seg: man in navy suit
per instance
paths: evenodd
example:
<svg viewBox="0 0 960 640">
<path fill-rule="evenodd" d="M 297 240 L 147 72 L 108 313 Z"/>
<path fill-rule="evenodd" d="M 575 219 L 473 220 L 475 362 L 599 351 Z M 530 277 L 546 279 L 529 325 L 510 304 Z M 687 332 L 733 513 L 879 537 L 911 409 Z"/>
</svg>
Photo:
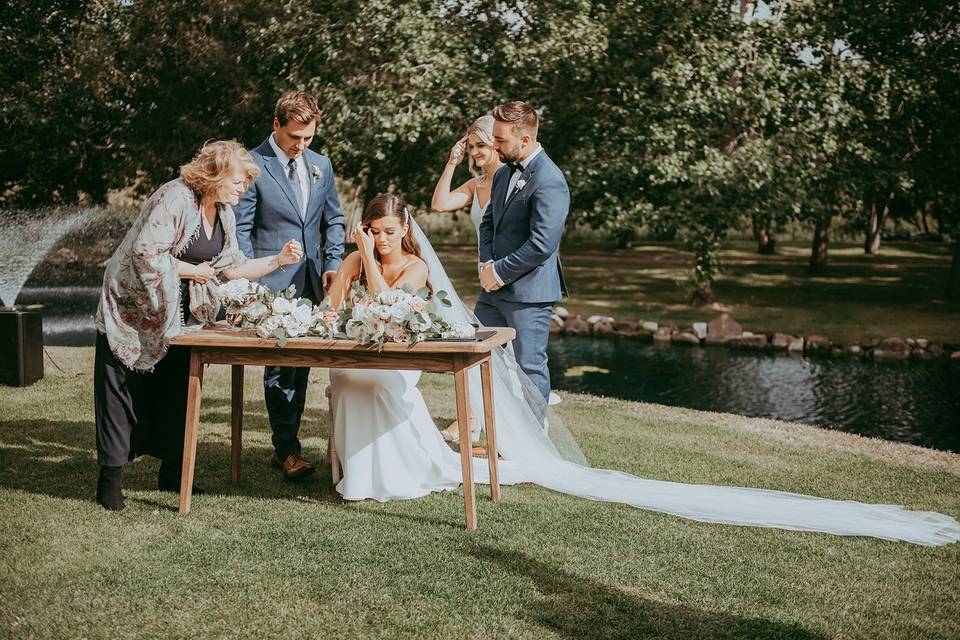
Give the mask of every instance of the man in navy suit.
<svg viewBox="0 0 960 640">
<path fill-rule="evenodd" d="M 344 219 L 335 186 L 332 165 L 328 158 L 308 149 L 319 122 L 320 112 L 315 98 L 306 92 L 288 91 L 277 102 L 273 123 L 273 132 L 258 148 L 249 151 L 262 173 L 234 207 L 238 245 L 249 258 L 274 254 L 291 238 L 299 241 L 303 247 L 305 260 L 262 277 L 260 283 L 276 292 L 294 284 L 297 295 L 318 303 L 341 263 L 344 249 Z M 264 395 L 273 434 L 273 465 L 281 469 L 287 478 L 296 479 L 313 474 L 315 467 L 302 458 L 298 433 L 304 408 L 309 368 L 264 367 Z"/>
<path fill-rule="evenodd" d="M 539 117 L 530 104 L 514 100 L 497 107 L 491 112 L 494 118 L 494 144 L 504 164 L 494 176 L 491 196 L 479 228 L 480 280 L 483 291 L 476 302 L 475 315 L 486 326 L 508 326 L 517 330 L 513 346 L 518 364 L 536 386 L 547 402 L 550 390 L 550 379 L 547 364 L 547 350 L 550 317 L 554 303 L 567 294 L 559 256 L 559 246 L 569 208 L 569 192 L 565 178 L 537 141 Z"/>
</svg>

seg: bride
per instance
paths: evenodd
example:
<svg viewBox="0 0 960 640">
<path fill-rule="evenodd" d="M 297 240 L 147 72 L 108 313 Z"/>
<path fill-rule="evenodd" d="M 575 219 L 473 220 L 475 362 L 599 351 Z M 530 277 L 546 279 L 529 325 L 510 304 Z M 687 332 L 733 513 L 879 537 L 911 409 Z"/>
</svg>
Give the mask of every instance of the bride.
<svg viewBox="0 0 960 640">
<path fill-rule="evenodd" d="M 334 445 L 344 475 L 335 489 L 347 500 L 373 499 L 383 501 L 421 497 L 433 491 L 457 489 L 461 481 L 459 457 L 447 446 L 432 420 L 416 384 L 421 374 L 417 371 L 330 369 L 331 408 L 334 427 Z M 346 257 L 330 285 L 328 303 L 335 310 L 342 305 L 354 282 L 362 283 L 371 295 L 407 285 L 418 291 L 428 285 L 428 268 L 420 253 L 419 244 L 411 232 L 411 218 L 402 197 L 389 193 L 376 196 L 367 204 L 360 222 L 350 233 L 359 250 Z"/>
<path fill-rule="evenodd" d="M 616 471 L 591 468 L 559 418 L 548 409 L 507 349 L 497 349 L 492 355 L 501 483 L 533 483 L 560 492 L 597 501 L 617 502 L 705 522 L 823 532 L 840 535 L 867 536 L 933 546 L 960 541 L 960 522 L 940 513 L 909 511 L 897 505 L 868 504 L 762 489 L 690 484 L 646 479 Z M 343 469 L 343 479 L 335 488 L 347 500 L 375 499 L 381 501 L 416 498 L 435 491 L 455 490 L 462 480 L 458 455 L 445 444 L 416 386 L 421 372 L 333 369 L 330 376 L 335 448 Z M 398 194 L 380 194 L 369 203 L 351 237 L 360 249 L 345 259 L 330 288 L 329 301 L 334 309 L 343 304 L 353 282 L 360 281 L 373 293 L 408 284 L 415 289 L 446 290 L 453 307 L 442 308 L 445 321 L 470 322 L 475 320 L 460 300 L 432 248 Z M 472 470 L 478 482 L 488 482 L 486 461 L 476 459 Z M 478 390 L 471 390 L 471 403 L 482 397 Z M 482 407 L 473 406 L 473 414 L 482 420 Z M 543 416 L 548 414 L 549 430 L 543 429 Z"/>
</svg>

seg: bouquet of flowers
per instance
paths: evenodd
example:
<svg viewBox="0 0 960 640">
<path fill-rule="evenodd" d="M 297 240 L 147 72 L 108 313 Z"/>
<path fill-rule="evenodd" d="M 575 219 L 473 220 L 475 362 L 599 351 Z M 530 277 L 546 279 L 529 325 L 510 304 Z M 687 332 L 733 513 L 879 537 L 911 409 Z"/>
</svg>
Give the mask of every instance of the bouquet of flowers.
<svg viewBox="0 0 960 640">
<path fill-rule="evenodd" d="M 279 346 L 285 346 L 287 339 L 309 335 L 330 338 L 334 337 L 333 327 L 325 320 L 323 312 L 308 299 L 295 297 L 295 289 L 292 285 L 281 292 L 275 292 L 257 283 L 252 283 L 245 279 L 234 279 L 222 285 L 220 290 L 226 313 L 227 322 L 232 326 L 243 329 L 252 329 L 261 338 L 276 337 Z"/>
<path fill-rule="evenodd" d="M 221 286 L 220 291 L 229 325 L 242 329 L 252 329 L 261 338 L 275 337 L 279 347 L 285 346 L 287 339 L 304 336 L 354 340 L 365 345 L 375 345 L 381 348 L 387 342 L 414 344 L 422 340 L 472 337 L 476 331 L 472 324 L 447 322 L 438 316 L 439 305 L 450 307 L 451 303 L 445 291 L 439 291 L 431 298 L 426 288 L 414 293 L 410 286 L 385 291 L 373 296 L 360 283 L 355 283 L 339 312 L 333 314 L 327 304 L 314 306 L 308 299 L 295 297 L 295 288 L 291 286 L 280 292 L 274 292 L 260 284 L 237 278 Z"/>
<path fill-rule="evenodd" d="M 355 283 L 348 298 L 339 312 L 337 325 L 343 326 L 343 335 L 348 339 L 381 347 L 387 342 L 414 344 L 427 339 L 461 338 L 474 336 L 475 328 L 470 324 L 448 322 L 439 317 L 439 305 L 451 307 L 447 292 L 440 290 L 432 298 L 426 288 L 416 292 L 408 285 L 372 295 L 359 283 Z"/>
</svg>

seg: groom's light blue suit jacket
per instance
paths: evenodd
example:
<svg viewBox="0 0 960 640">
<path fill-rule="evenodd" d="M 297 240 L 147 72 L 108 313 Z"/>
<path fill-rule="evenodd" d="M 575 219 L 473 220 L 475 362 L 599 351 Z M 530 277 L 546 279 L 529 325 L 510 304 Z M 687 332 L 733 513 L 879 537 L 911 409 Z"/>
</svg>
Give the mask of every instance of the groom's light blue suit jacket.
<svg viewBox="0 0 960 640">
<path fill-rule="evenodd" d="M 306 215 L 301 218 L 293 188 L 287 178 L 282 162 L 276 155 L 268 139 L 250 153 L 262 173 L 233 208 L 236 219 L 237 240 L 242 251 L 251 259 L 278 253 L 289 239 L 298 240 L 303 246 L 305 259 L 298 264 L 286 266 L 260 278 L 259 283 L 278 292 L 294 283 L 299 296 L 304 290 L 306 278 L 310 277 L 316 294 L 323 295 L 320 277 L 323 271 L 337 271 L 342 261 L 345 234 L 344 219 L 336 191 L 331 161 L 327 157 L 307 149 L 303 155 L 307 165 L 310 184 Z M 318 167 L 320 178 L 314 176 L 313 166 Z"/>
<path fill-rule="evenodd" d="M 568 294 L 559 257 L 559 246 L 569 208 L 569 192 L 564 175 L 542 149 L 529 163 L 517 181 L 525 181 L 522 189 L 514 189 L 507 198 L 511 172 L 506 166 L 501 167 L 494 176 L 490 200 L 484 213 L 479 230 L 479 254 L 481 263 L 493 260 L 496 272 L 505 285 L 495 292 L 480 294 L 509 302 L 530 303 L 554 302 Z"/>
</svg>

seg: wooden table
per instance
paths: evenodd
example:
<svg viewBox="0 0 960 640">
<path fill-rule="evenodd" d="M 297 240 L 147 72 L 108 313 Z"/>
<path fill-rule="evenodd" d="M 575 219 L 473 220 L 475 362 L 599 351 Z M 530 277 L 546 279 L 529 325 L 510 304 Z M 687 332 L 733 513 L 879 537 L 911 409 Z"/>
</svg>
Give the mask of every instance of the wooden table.
<svg viewBox="0 0 960 640">
<path fill-rule="evenodd" d="M 227 364 L 232 366 L 231 394 L 232 398 L 231 481 L 238 484 L 243 415 L 243 381 L 245 365 L 422 370 L 433 372 L 453 372 L 455 379 L 456 408 L 459 428 L 466 525 L 467 529 L 477 529 L 475 494 L 472 473 L 469 420 L 468 369 L 480 364 L 490 481 L 491 499 L 498 503 L 500 490 L 498 476 L 490 351 L 496 347 L 504 345 L 516 336 L 513 328 L 484 328 L 493 333 L 482 341 L 466 342 L 428 341 L 414 345 L 386 344 L 381 352 L 351 341 L 314 338 L 289 339 L 284 347 L 278 347 L 276 339 L 261 339 L 249 332 L 241 332 L 219 325 L 174 338 L 171 344 L 190 347 L 189 381 L 179 513 L 184 514 L 190 511 L 198 434 L 204 364 Z"/>
</svg>

